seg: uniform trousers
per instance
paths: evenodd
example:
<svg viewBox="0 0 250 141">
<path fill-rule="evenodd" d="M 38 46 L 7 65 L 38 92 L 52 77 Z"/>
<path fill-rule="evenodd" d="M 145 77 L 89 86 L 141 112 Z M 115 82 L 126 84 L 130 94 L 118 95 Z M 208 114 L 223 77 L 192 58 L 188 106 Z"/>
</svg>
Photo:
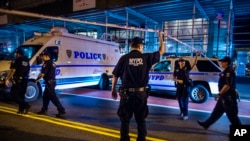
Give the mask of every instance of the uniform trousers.
<svg viewBox="0 0 250 141">
<path fill-rule="evenodd" d="M 121 123 L 120 132 L 120 141 L 130 141 L 129 132 L 129 127 L 130 121 L 133 115 L 134 115 L 136 123 L 137 123 L 137 130 L 138 134 L 137 141 L 145 141 L 146 139 L 147 131 L 146 126 L 146 122 L 145 120 L 148 114 L 147 97 L 148 97 L 147 92 L 127 92 L 128 97 L 126 98 L 121 98 L 120 103 L 117 114 L 120 118 Z"/>
<path fill-rule="evenodd" d="M 50 101 L 56 106 L 58 111 L 61 112 L 63 112 L 64 114 L 65 110 L 65 109 L 61 104 L 55 92 L 56 81 L 55 80 L 51 80 L 48 82 L 46 82 L 46 84 L 43 96 L 43 104 L 42 111 L 47 111 L 48 109 L 49 103 Z"/>
<path fill-rule="evenodd" d="M 11 95 L 12 95 L 14 100 L 19 106 L 19 110 L 17 111 L 22 112 L 23 112 L 26 107 L 27 109 L 30 105 L 26 102 L 25 101 L 25 96 L 27 89 L 27 87 L 28 79 L 15 79 L 13 84 L 11 88 Z"/>
<path fill-rule="evenodd" d="M 218 100 L 211 114 L 211 115 L 204 123 L 205 126 L 208 127 L 218 120 L 224 113 L 225 112 L 228 118 L 232 125 L 240 125 L 241 123 L 241 122 L 238 116 L 238 106 L 236 97 L 233 97 L 229 95 L 225 95 L 227 96 L 221 96 Z"/>
<path fill-rule="evenodd" d="M 180 110 L 180 113 L 184 115 L 182 116 L 188 116 L 188 107 L 189 99 L 190 87 L 185 85 L 179 84 L 177 85 L 177 89 L 176 93 L 179 106 Z"/>
</svg>

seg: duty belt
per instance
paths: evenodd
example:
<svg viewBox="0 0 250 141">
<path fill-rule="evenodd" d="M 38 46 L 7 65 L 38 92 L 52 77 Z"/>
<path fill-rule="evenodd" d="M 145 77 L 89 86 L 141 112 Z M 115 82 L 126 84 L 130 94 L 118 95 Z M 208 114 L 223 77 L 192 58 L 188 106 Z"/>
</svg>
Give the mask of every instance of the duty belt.
<svg viewBox="0 0 250 141">
<path fill-rule="evenodd" d="M 27 79 L 29 77 L 24 77 L 20 76 L 20 77 L 15 76 L 12 78 L 17 79 L 21 79 L 19 80 L 23 79 Z"/>
<path fill-rule="evenodd" d="M 138 88 L 125 88 L 124 90 L 128 91 L 129 92 L 143 92 L 147 90 L 147 88 L 145 87 L 140 87 Z"/>
</svg>

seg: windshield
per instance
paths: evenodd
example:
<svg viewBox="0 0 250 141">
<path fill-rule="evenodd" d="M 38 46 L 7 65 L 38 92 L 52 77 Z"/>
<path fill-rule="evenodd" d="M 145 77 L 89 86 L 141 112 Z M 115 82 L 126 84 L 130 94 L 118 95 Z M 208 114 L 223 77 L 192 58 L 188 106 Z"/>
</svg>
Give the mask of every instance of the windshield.
<svg viewBox="0 0 250 141">
<path fill-rule="evenodd" d="M 8 55 L 7 53 L 0 52 L 0 60 L 4 60 Z"/>
<path fill-rule="evenodd" d="M 169 61 L 163 61 L 161 62 L 160 62 L 153 67 L 153 71 L 165 72 L 169 72 L 171 69 L 171 62 Z"/>
<path fill-rule="evenodd" d="M 24 53 L 24 56 L 28 57 L 28 59 L 31 59 L 37 52 L 42 46 L 43 45 L 22 45 L 18 47 L 18 49 L 22 49 Z M 15 51 L 13 52 L 6 57 L 5 60 L 13 60 L 15 57 Z"/>
</svg>

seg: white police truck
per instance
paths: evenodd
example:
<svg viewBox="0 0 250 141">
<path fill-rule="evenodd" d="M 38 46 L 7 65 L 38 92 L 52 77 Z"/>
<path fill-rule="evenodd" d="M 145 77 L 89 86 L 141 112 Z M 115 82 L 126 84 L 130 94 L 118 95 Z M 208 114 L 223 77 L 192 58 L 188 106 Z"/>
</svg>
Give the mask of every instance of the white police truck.
<svg viewBox="0 0 250 141">
<path fill-rule="evenodd" d="M 39 54 L 45 50 L 49 52 L 51 56 L 52 61 L 54 61 L 57 66 L 56 69 L 56 80 L 57 84 L 56 89 L 63 89 L 79 87 L 86 86 L 90 86 L 97 85 L 101 89 L 106 89 L 108 88 L 113 69 L 121 55 L 119 48 L 119 44 L 114 42 L 104 40 L 96 39 L 81 35 L 77 35 L 68 33 L 67 29 L 58 27 L 53 27 L 50 32 L 42 34 L 41 33 L 35 34 L 35 36 L 25 42 L 20 46 L 18 48 L 22 49 L 27 57 L 29 58 L 31 66 L 27 91 L 25 96 L 27 101 L 32 101 L 36 100 L 39 95 L 41 95 L 44 87 L 42 80 L 36 84 L 35 80 L 40 72 L 42 63 Z M 4 91 L 8 89 L 4 86 L 4 82 L 10 66 L 10 59 L 13 59 L 13 54 L 12 57 L 0 61 L 0 89 Z"/>
<path fill-rule="evenodd" d="M 194 67 L 190 72 L 190 77 L 193 81 L 193 85 L 191 90 L 190 97 L 191 100 L 196 103 L 203 103 L 207 101 L 209 97 L 213 94 L 217 94 L 218 92 L 218 84 L 219 74 L 221 71 L 219 67 L 218 60 L 219 59 L 213 58 L 198 57 L 197 62 L 197 63 Z M 173 80 L 173 76 L 174 68 L 179 58 L 177 57 L 169 57 L 155 64 L 152 68 L 149 75 L 149 86 L 153 92 L 155 90 L 164 93 L 164 91 L 176 91 L 175 83 Z M 186 64 L 190 63 L 191 64 L 193 63 L 194 59 L 194 57 L 181 57 L 186 60 Z"/>
</svg>

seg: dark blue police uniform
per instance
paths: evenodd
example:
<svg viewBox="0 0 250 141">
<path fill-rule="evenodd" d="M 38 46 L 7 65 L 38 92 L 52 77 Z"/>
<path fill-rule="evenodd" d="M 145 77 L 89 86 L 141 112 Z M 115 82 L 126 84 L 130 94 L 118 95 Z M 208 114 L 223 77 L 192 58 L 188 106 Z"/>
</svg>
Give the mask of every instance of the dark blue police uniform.
<svg viewBox="0 0 250 141">
<path fill-rule="evenodd" d="M 174 71 L 173 75 L 179 80 L 182 80 L 183 82 L 183 84 L 181 84 L 177 83 L 176 86 L 177 87 L 176 94 L 177 97 L 180 110 L 181 116 L 186 117 L 188 116 L 188 108 L 189 98 L 190 88 L 191 90 L 189 78 L 189 73 L 191 69 L 191 66 L 185 64 L 185 67 L 181 69 L 180 68 L 176 68 Z"/>
<path fill-rule="evenodd" d="M 56 73 L 55 75 L 56 68 L 56 64 L 51 61 L 52 60 L 49 60 L 45 61 L 42 67 L 41 73 L 45 74 L 43 78 L 45 82 L 45 88 L 43 96 L 43 106 L 41 111 L 46 112 L 48 110 L 48 106 L 50 101 L 50 99 L 55 106 L 56 106 L 59 113 L 63 114 L 65 113 L 65 109 L 61 104 L 55 92 L 56 81 L 55 79 Z"/>
<path fill-rule="evenodd" d="M 205 121 L 204 122 L 198 121 L 198 123 L 206 129 L 220 118 L 223 114 L 225 112 L 228 118 L 232 125 L 240 125 L 241 123 L 241 122 L 238 116 L 238 111 L 237 96 L 235 91 L 236 85 L 236 84 L 235 80 L 236 76 L 234 71 L 229 65 L 224 71 L 220 73 L 219 84 L 218 83 L 219 89 L 220 91 L 225 84 L 229 85 L 230 87 L 230 89 L 225 93 L 220 96 L 212 112 L 210 117 Z"/>
<path fill-rule="evenodd" d="M 147 134 L 145 118 L 147 117 L 148 113 L 148 109 L 147 102 L 148 92 L 146 88 L 149 78 L 149 72 L 153 64 L 160 60 L 160 53 L 158 52 L 150 53 L 146 53 L 142 54 L 142 53 L 136 50 L 132 50 L 131 52 L 121 57 L 113 71 L 113 75 L 120 78 L 122 82 L 119 92 L 121 97 L 120 103 L 117 114 L 120 117 L 121 123 L 120 131 L 121 135 L 120 141 L 130 141 L 129 132 L 129 124 L 132 117 L 133 113 L 137 124 L 138 134 L 137 141 L 144 141 Z"/>
<path fill-rule="evenodd" d="M 28 58 L 23 56 L 21 56 L 17 58 L 11 63 L 10 69 L 14 69 L 16 70 L 13 76 L 13 81 L 11 89 L 11 94 L 16 102 L 18 103 L 19 107 L 18 113 L 22 113 L 26 112 L 23 110 L 31 108 L 30 107 L 30 105 L 26 102 L 25 101 L 25 96 L 27 88 L 29 74 L 30 68 L 30 66 Z"/>
</svg>

